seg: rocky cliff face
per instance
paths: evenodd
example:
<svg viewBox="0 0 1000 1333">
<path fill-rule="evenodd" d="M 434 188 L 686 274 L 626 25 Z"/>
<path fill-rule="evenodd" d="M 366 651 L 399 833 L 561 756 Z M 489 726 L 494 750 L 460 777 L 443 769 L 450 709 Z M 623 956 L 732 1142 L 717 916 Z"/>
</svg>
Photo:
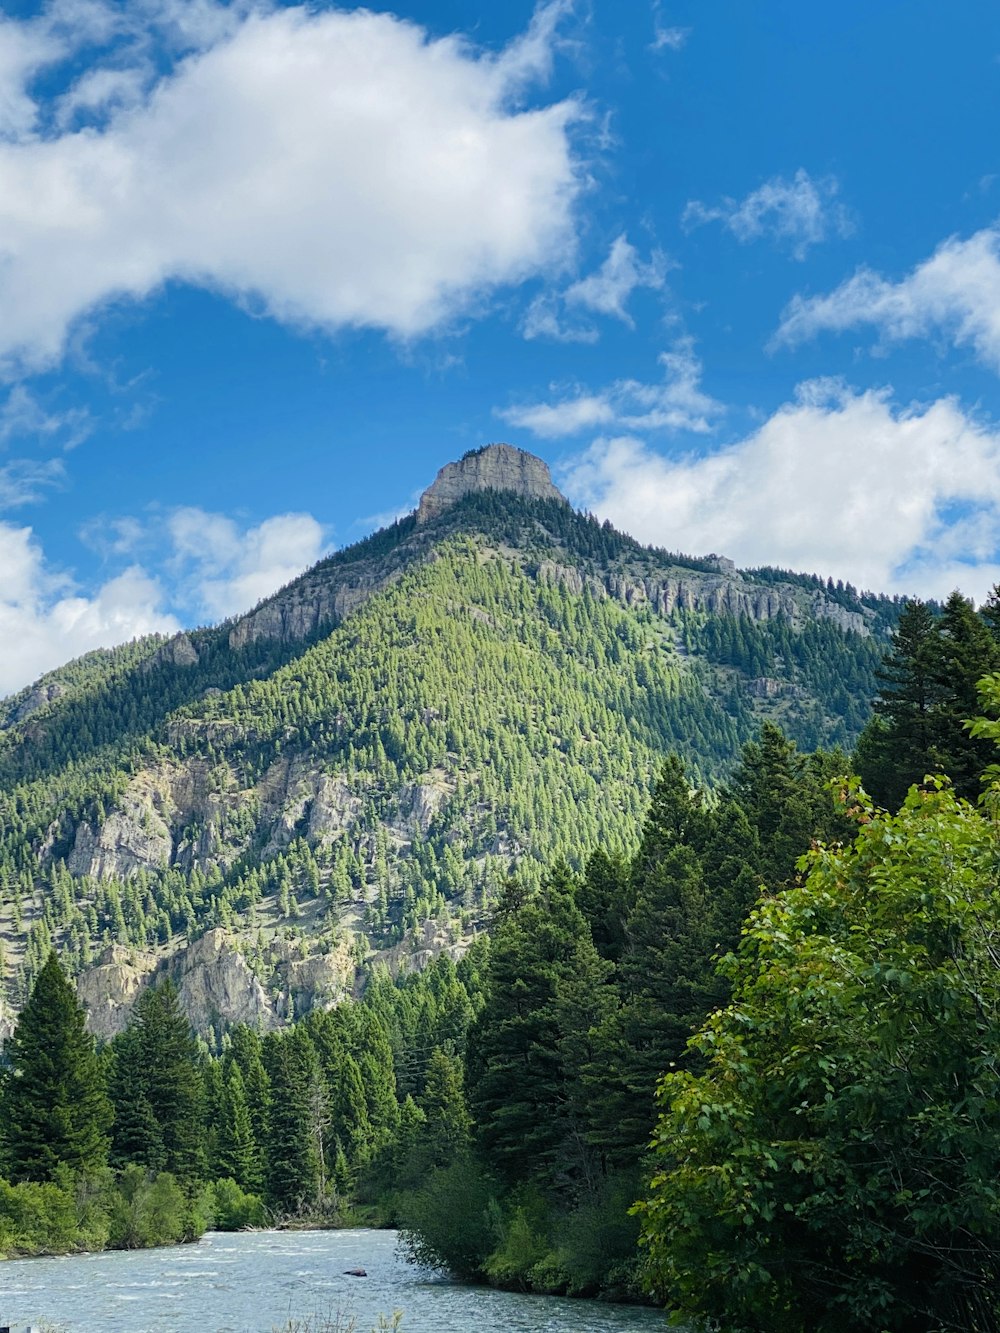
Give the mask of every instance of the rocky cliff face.
<svg viewBox="0 0 1000 1333">
<path fill-rule="evenodd" d="M 500 443 L 487 446 L 443 467 L 434 482 L 422 495 L 417 512 L 417 525 L 430 522 L 468 493 L 487 490 L 510 492 L 526 498 L 565 500 L 552 481 L 548 466 L 536 456 L 507 444 Z"/>
<path fill-rule="evenodd" d="M 293 945 L 273 939 L 262 967 L 271 984 L 266 989 L 237 946 L 235 938 L 223 929 L 213 929 L 169 957 L 111 945 L 95 965 L 83 971 L 76 980 L 77 993 L 87 1012 L 88 1027 L 98 1038 L 109 1039 L 124 1029 L 136 1000 L 148 987 L 170 977 L 177 986 L 180 1004 L 195 1030 L 203 1033 L 233 1024 L 245 1024 L 264 1032 L 280 1027 L 290 1013 L 335 1004 L 351 993 L 355 974 L 354 963 L 343 949 L 303 958 L 295 957 Z"/>
</svg>

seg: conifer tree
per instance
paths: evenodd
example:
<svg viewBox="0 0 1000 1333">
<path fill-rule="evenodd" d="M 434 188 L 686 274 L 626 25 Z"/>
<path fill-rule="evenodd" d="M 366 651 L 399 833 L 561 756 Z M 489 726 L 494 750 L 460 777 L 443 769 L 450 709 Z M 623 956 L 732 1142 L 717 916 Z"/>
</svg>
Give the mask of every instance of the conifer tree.
<svg viewBox="0 0 1000 1333">
<path fill-rule="evenodd" d="M 439 1047 L 433 1052 L 428 1063 L 426 1080 L 420 1107 L 424 1114 L 425 1124 L 422 1137 L 427 1153 L 429 1166 L 445 1166 L 469 1146 L 471 1134 L 471 1120 L 466 1103 L 462 1062 L 456 1057 L 450 1056 Z"/>
<path fill-rule="evenodd" d="M 323 1171 L 314 1123 L 313 1095 L 317 1081 L 321 1078 L 315 1049 L 304 1028 L 299 1026 L 287 1033 L 265 1039 L 264 1049 L 270 1082 L 270 1109 L 267 1142 L 267 1196 L 272 1207 L 283 1213 L 293 1213 L 318 1203 Z"/>
<path fill-rule="evenodd" d="M 202 1176 L 205 1171 L 203 1086 L 198 1047 L 187 1018 L 181 1010 L 175 985 L 168 980 L 143 992 L 135 1003 L 126 1032 L 112 1044 L 117 1074 L 112 1082 L 116 1108 L 122 1115 L 121 1128 L 115 1139 L 115 1156 L 120 1162 L 136 1161 L 151 1169 L 165 1169 L 189 1185 Z M 126 1098 L 139 1094 L 152 1112 L 152 1123 L 144 1107 L 137 1116 L 129 1113 Z"/>
<path fill-rule="evenodd" d="M 93 1175 L 106 1165 L 112 1112 L 104 1088 L 101 1069 L 92 1037 L 85 1031 L 85 1013 L 54 952 L 41 969 L 6 1050 L 8 1065 L 2 1095 L 2 1137 L 4 1172 L 11 1181 L 50 1181 L 61 1167 L 83 1176 Z"/>
<path fill-rule="evenodd" d="M 231 1060 L 225 1075 L 223 1088 L 222 1111 L 217 1159 L 220 1176 L 233 1178 L 242 1188 L 252 1193 L 258 1193 L 263 1185 L 262 1166 L 259 1149 L 254 1136 L 243 1080 L 239 1064 Z"/>
<path fill-rule="evenodd" d="M 565 1182 L 573 1167 L 573 1085 L 579 1073 L 566 1063 L 562 1048 L 566 1011 L 560 1002 L 566 988 L 583 970 L 607 968 L 598 957 L 585 919 L 574 901 L 575 884 L 564 865 L 553 870 L 539 892 L 500 922 L 491 945 L 486 1005 L 469 1032 L 467 1066 L 468 1098 L 480 1141 L 490 1163 L 510 1183 L 521 1177 L 534 1177 L 550 1188 Z"/>
</svg>

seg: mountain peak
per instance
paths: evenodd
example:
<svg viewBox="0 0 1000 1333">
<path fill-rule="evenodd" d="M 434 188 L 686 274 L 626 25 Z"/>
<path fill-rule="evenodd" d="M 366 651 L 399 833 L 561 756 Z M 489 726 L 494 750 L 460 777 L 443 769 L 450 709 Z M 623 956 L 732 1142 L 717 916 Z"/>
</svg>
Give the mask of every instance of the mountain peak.
<svg viewBox="0 0 1000 1333">
<path fill-rule="evenodd" d="M 468 493 L 490 489 L 510 492 L 529 498 L 566 500 L 553 483 L 547 464 L 535 455 L 505 443 L 494 443 L 468 453 L 461 458 L 442 467 L 432 485 L 422 494 L 417 513 L 417 524 L 429 522 Z"/>
</svg>

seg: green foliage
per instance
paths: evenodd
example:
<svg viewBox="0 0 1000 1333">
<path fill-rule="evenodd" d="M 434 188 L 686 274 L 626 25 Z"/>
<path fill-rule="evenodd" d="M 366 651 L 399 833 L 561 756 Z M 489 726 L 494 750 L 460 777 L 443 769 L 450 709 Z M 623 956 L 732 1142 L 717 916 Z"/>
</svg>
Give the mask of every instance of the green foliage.
<svg viewBox="0 0 1000 1333">
<path fill-rule="evenodd" d="M 861 778 L 880 802 L 897 809 L 910 785 L 930 774 L 946 772 L 960 795 L 973 800 L 978 793 L 981 774 L 992 758 L 989 741 L 967 731 L 965 724 L 977 711 L 976 685 L 980 678 L 1000 667 L 1000 643 L 996 597 L 978 615 L 966 599 L 955 591 L 937 616 L 930 607 L 918 601 L 908 603 L 901 615 L 894 643 L 880 670 L 881 692 L 875 703 L 875 715 L 861 735 L 855 758 Z"/>
<path fill-rule="evenodd" d="M 105 1092 L 92 1037 L 85 1030 L 85 1013 L 53 952 L 39 975 L 5 1052 L 8 1063 L 0 1103 L 0 1123 L 5 1171 L 13 1182 L 52 1181 L 61 1169 L 84 1176 L 98 1174 L 106 1164 L 112 1113 Z"/>
<path fill-rule="evenodd" d="M 404 1251 L 413 1262 L 446 1270 L 465 1280 L 477 1280 L 483 1278 L 486 1263 L 498 1240 L 498 1221 L 497 1188 L 489 1174 L 474 1157 L 464 1153 L 451 1164 L 433 1172 L 422 1188 L 400 1204 L 401 1242 Z"/>
<path fill-rule="evenodd" d="M 982 1329 L 996 1327 L 1000 1281 L 1000 1096 L 995 1073 L 1000 1052 L 1000 916 L 995 889 L 996 830 L 946 789 L 911 793 L 895 818 L 873 808 L 849 788 L 844 798 L 860 830 L 852 846 L 813 851 L 805 884 L 763 901 L 753 914 L 741 951 L 727 966 L 735 986 L 731 1004 L 710 1018 L 693 1044 L 706 1062 L 705 1073 L 675 1072 L 663 1079 L 652 1190 L 641 1211 L 653 1285 L 680 1316 L 720 1320 L 725 1326 L 793 1333 L 828 1330 Z"/>
<path fill-rule="evenodd" d="M 132 1249 L 161 1245 L 196 1239 L 206 1228 L 208 1218 L 196 1201 L 193 1205 L 176 1177 L 167 1172 L 149 1173 L 136 1163 L 125 1167 L 108 1199 L 109 1243 L 113 1248 Z"/>
<path fill-rule="evenodd" d="M 592 1168 L 582 1122 L 584 1100 L 576 1086 L 572 1055 L 586 1039 L 611 967 L 598 958 L 585 919 L 574 901 L 574 883 L 564 868 L 556 870 L 538 893 L 496 927 L 492 941 L 487 1002 L 469 1033 L 467 1071 L 469 1103 L 488 1162 L 508 1184 L 530 1173 L 554 1186 L 565 1183 L 571 1190 Z"/>
<path fill-rule="evenodd" d="M 116 1109 L 112 1155 L 115 1165 L 137 1164 L 148 1170 L 169 1172 L 186 1184 L 202 1176 L 204 1171 L 204 1121 L 203 1088 L 195 1039 L 188 1021 L 180 1008 L 176 989 L 169 980 L 144 991 L 134 1005 L 126 1031 L 112 1043 L 111 1095 Z"/>
<path fill-rule="evenodd" d="M 321 1209 L 324 1202 L 325 1167 L 323 1134 L 328 1122 L 325 1091 L 316 1049 L 303 1027 L 299 1026 L 289 1032 L 269 1037 L 265 1044 L 265 1058 L 270 1082 L 271 1102 L 266 1145 L 266 1193 L 269 1206 L 279 1214 L 288 1215 Z"/>
<path fill-rule="evenodd" d="M 216 1229 L 223 1231 L 236 1231 L 248 1228 L 266 1226 L 269 1218 L 261 1196 L 247 1192 L 232 1177 L 215 1180 L 211 1186 L 213 1223 Z"/>
</svg>

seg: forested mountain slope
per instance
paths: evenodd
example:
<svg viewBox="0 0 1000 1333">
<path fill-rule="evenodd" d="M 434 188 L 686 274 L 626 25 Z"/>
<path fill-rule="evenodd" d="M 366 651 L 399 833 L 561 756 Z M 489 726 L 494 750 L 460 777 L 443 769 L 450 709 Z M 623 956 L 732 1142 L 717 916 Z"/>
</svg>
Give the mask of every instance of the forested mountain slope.
<svg viewBox="0 0 1000 1333">
<path fill-rule="evenodd" d="M 112 1031 L 153 969 L 173 971 L 190 1014 L 202 1028 L 236 1018 L 269 1026 L 351 990 L 359 962 L 374 949 L 395 966 L 463 947 L 500 884 L 515 870 L 530 884 L 557 855 L 578 868 L 591 851 L 627 852 L 664 753 L 678 750 L 695 778 L 710 784 L 724 775 L 762 720 L 773 719 L 804 748 L 852 743 L 868 717 L 877 668 L 902 605 L 811 577 L 767 569 L 740 573 L 723 557 L 691 558 L 649 548 L 572 509 L 557 493 L 542 462 L 508 446 L 491 446 L 443 469 L 415 514 L 322 562 L 243 618 L 163 640 L 152 638 L 63 667 L 4 705 L 0 733 L 0 886 L 7 1004 L 16 1007 L 54 940 L 77 971 L 95 1028 Z"/>
</svg>

